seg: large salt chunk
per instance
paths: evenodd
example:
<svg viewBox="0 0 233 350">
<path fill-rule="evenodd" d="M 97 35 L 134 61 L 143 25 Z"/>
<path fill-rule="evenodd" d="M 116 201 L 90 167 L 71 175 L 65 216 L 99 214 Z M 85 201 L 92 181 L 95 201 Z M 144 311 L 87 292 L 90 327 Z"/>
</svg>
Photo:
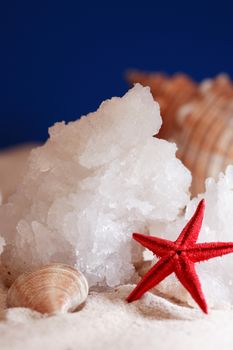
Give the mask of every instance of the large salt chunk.
<svg viewBox="0 0 233 350">
<path fill-rule="evenodd" d="M 207 179 L 205 184 L 206 188 L 205 192 L 192 200 L 188 205 L 184 216 L 176 220 L 174 223 L 158 227 L 151 227 L 151 233 L 158 236 L 158 231 L 163 232 L 163 236 L 168 239 L 175 240 L 188 220 L 193 214 L 199 201 L 205 197 L 206 205 L 205 214 L 201 231 L 199 235 L 198 242 L 233 242 L 233 166 L 228 166 L 225 173 L 220 173 L 218 180 L 216 181 L 212 178 Z M 221 308 L 233 305 L 233 254 L 227 255 L 196 264 L 196 270 L 199 276 L 207 302 L 210 307 Z M 177 280 L 173 274 L 157 287 L 164 293 L 183 301 L 187 302 L 191 305 L 195 304 L 188 293 Z"/>
<path fill-rule="evenodd" d="M 68 124 L 58 123 L 50 129 L 50 138 L 43 146 L 32 150 L 25 176 L 16 193 L 0 209 L 0 234 L 5 238 L 7 245 L 2 255 L 2 262 L 13 278 L 21 272 L 38 267 L 49 262 L 61 262 L 78 266 L 87 277 L 91 286 L 103 285 L 114 286 L 129 280 L 134 271 L 133 262 L 141 259 L 141 250 L 131 239 L 132 231 L 147 232 L 151 222 L 166 223 L 175 219 L 189 199 L 188 189 L 190 185 L 191 177 L 189 172 L 175 156 L 176 145 L 152 137 L 161 127 L 161 119 L 158 105 L 154 100 L 148 88 L 137 85 L 121 98 L 113 98 L 102 103 L 97 111 Z"/>
</svg>

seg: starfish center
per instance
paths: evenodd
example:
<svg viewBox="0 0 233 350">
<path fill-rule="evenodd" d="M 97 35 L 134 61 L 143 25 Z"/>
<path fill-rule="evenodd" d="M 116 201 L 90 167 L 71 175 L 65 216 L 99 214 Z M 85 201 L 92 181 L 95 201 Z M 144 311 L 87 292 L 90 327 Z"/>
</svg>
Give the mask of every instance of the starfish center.
<svg viewBox="0 0 233 350">
<path fill-rule="evenodd" d="M 176 249 L 176 254 L 179 255 L 181 255 L 182 251 L 183 250 L 178 249 L 177 251 Z"/>
</svg>

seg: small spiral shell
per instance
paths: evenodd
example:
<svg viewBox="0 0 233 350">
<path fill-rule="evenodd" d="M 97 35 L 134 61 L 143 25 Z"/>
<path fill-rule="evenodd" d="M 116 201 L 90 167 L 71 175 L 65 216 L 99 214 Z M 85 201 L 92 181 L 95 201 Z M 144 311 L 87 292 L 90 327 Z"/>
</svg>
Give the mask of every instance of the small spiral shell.
<svg viewBox="0 0 233 350">
<path fill-rule="evenodd" d="M 50 314 L 71 312 L 76 310 L 80 305 L 84 303 L 87 298 L 88 292 L 88 284 L 86 279 L 82 273 L 71 266 L 54 263 L 46 266 L 36 271 L 24 274 L 18 277 L 9 289 L 7 297 L 7 303 L 8 307 L 24 307 L 32 309 L 42 313 Z"/>
</svg>

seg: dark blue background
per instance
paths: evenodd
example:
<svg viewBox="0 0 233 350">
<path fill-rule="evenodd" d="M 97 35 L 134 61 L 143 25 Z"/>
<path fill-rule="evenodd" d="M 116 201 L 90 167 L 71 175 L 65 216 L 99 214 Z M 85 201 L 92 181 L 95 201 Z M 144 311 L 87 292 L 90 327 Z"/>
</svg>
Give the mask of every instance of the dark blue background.
<svg viewBox="0 0 233 350">
<path fill-rule="evenodd" d="M 122 95 L 128 86 L 124 80 L 124 73 L 129 68 L 136 68 L 146 70 L 173 72 L 182 71 L 187 73 L 197 80 L 225 71 L 233 77 L 233 6 L 231 1 L 161 1 L 123 1 L 94 2 L 84 1 L 13 1 L 7 0 L 1 3 L 0 19 L 1 33 L 1 75 L 0 79 L 1 89 L 0 114 L 0 147 L 26 141 L 41 140 L 47 138 L 47 128 L 58 120 L 72 120 L 95 109 L 103 99 L 116 95 Z"/>
</svg>

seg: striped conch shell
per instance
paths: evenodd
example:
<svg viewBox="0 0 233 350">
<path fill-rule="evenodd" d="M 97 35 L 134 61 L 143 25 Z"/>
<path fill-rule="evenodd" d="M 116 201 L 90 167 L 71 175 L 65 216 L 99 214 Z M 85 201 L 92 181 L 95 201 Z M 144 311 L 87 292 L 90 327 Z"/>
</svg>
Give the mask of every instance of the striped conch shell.
<svg viewBox="0 0 233 350">
<path fill-rule="evenodd" d="M 17 278 L 8 291 L 7 302 L 8 307 L 24 307 L 32 309 L 42 313 L 50 314 L 72 312 L 76 310 L 80 305 L 84 303 L 87 298 L 88 292 L 88 284 L 86 279 L 82 273 L 73 267 L 67 265 L 55 263 L 46 266 L 36 271 L 23 274 Z"/>
<path fill-rule="evenodd" d="M 161 105 L 161 113 L 164 124 L 159 135 L 161 138 L 165 138 L 171 141 L 175 141 L 178 147 L 177 157 L 188 167 L 192 174 L 193 179 L 191 191 L 193 195 L 203 192 L 205 179 L 210 176 L 216 178 L 221 171 L 225 171 L 226 166 L 233 163 L 233 85 L 230 79 L 225 75 L 220 75 L 213 79 L 209 79 L 204 81 L 198 85 L 182 73 L 170 78 L 160 74 L 146 74 L 135 72 L 131 72 L 127 78 L 131 83 L 138 82 L 150 86 L 154 97 Z"/>
</svg>

